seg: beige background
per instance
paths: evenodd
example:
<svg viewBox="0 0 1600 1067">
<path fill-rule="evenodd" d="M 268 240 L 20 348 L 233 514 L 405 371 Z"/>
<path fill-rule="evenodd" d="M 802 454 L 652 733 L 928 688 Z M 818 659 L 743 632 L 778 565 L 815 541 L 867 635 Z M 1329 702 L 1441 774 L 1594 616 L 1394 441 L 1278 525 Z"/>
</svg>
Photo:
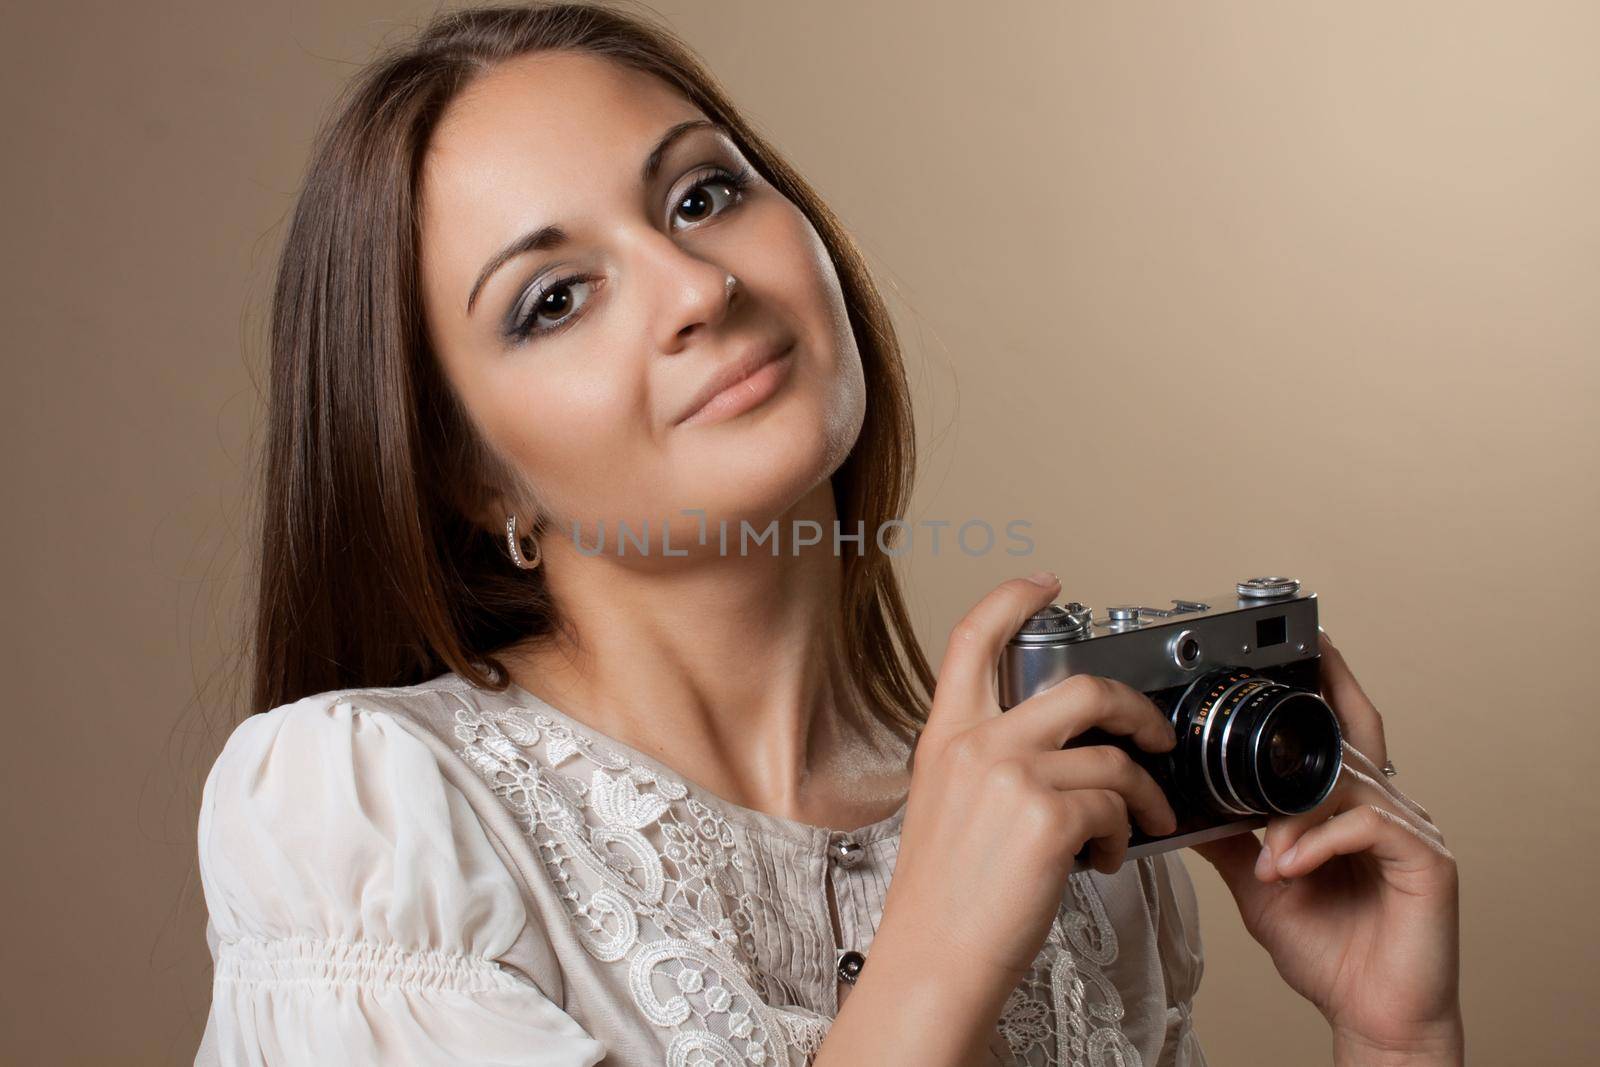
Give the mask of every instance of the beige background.
<svg viewBox="0 0 1600 1067">
<path fill-rule="evenodd" d="M 1325 624 L 1386 716 L 1402 786 L 1434 812 L 1463 870 L 1465 1008 L 1474 1063 L 1593 1063 L 1597 917 L 1594 669 L 1597 389 L 1600 385 L 1600 6 L 1592 3 L 1201 3 L 1174 5 L 677 1 L 657 4 L 843 215 L 889 287 L 915 379 L 925 449 L 914 518 L 1030 519 L 1038 549 L 1032 560 L 923 553 L 908 560 L 919 627 L 935 658 L 956 615 L 998 580 L 1041 563 L 1090 604 L 1206 595 L 1247 574 L 1291 571 L 1320 593 Z M 240 635 L 241 503 L 260 408 L 257 381 L 270 268 L 316 118 L 357 65 L 430 9 L 400 3 L 26 5 L 9 16 L 4 48 L 5 342 L 5 634 L 11 730 L 3 757 L 8 866 L 0 1061 L 167 1064 L 192 1055 L 210 995 L 192 845 L 196 790 L 234 712 L 226 654 Z M 1208 968 L 1196 1014 L 1215 1064 L 1326 1063 L 1326 1027 L 1282 985 L 1207 864 L 1190 855 L 1206 917 Z"/>
</svg>

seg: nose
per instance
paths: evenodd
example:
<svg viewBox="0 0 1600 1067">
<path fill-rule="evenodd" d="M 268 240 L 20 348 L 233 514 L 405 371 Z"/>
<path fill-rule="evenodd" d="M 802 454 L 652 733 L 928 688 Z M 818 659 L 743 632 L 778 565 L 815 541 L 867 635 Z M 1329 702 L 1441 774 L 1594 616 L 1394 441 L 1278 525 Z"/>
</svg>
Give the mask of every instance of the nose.
<svg viewBox="0 0 1600 1067">
<path fill-rule="evenodd" d="M 721 265 L 692 254 L 671 241 L 666 239 L 667 248 L 653 259 L 651 266 L 662 278 L 658 317 L 658 348 L 664 353 L 673 354 L 683 351 L 696 335 L 716 328 L 725 318 L 742 291 L 735 276 Z"/>
</svg>

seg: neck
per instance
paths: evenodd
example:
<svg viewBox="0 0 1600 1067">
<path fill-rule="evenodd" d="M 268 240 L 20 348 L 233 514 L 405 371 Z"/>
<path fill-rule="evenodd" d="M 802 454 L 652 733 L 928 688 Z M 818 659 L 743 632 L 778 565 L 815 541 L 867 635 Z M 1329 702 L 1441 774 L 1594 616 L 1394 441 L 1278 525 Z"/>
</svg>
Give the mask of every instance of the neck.
<svg viewBox="0 0 1600 1067">
<path fill-rule="evenodd" d="M 892 814 L 908 788 L 909 741 L 869 713 L 847 668 L 841 627 L 842 559 L 832 548 L 834 505 L 831 484 L 825 480 L 779 519 L 779 555 L 763 544 L 746 555 L 699 555 L 663 560 L 606 551 L 588 557 L 566 537 L 553 537 L 545 559 L 550 594 L 566 626 L 548 638 L 503 650 L 500 657 L 517 684 L 578 720 L 659 760 L 693 782 L 736 804 L 810 824 L 849 827 Z M 824 532 L 820 542 L 795 554 L 788 535 L 796 520 L 815 520 Z M 738 543 L 730 522 L 730 546 Z"/>
</svg>

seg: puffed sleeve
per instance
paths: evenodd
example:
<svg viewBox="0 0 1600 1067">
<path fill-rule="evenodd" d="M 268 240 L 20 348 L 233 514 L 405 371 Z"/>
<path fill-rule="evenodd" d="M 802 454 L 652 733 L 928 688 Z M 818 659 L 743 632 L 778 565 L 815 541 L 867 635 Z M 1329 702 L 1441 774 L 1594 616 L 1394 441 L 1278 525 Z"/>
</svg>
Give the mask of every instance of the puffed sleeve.
<svg viewBox="0 0 1600 1067">
<path fill-rule="evenodd" d="M 1192 1022 L 1193 1004 L 1204 969 L 1198 905 L 1192 881 L 1180 852 L 1173 850 L 1155 856 L 1155 909 L 1157 913 L 1157 942 L 1166 992 L 1167 1011 L 1166 1038 L 1159 1062 L 1150 1067 L 1206 1067 L 1206 1060 Z"/>
<path fill-rule="evenodd" d="M 594 1067 L 606 1050 L 532 982 L 497 963 L 529 921 L 518 886 L 462 792 L 446 780 L 431 750 L 385 712 L 363 709 L 334 694 L 320 694 L 253 716 L 234 730 L 206 779 L 198 825 L 200 866 L 215 964 L 211 1011 L 195 1064 L 210 1067 L 344 1065 Z"/>
</svg>

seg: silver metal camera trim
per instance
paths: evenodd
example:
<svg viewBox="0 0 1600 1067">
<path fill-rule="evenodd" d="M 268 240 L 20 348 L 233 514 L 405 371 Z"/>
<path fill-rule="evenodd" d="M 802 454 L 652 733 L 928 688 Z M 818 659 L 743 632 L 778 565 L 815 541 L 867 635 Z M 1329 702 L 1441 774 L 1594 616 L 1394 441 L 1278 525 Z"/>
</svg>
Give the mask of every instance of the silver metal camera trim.
<svg viewBox="0 0 1600 1067">
<path fill-rule="evenodd" d="M 1300 586 L 1299 579 L 1279 576 L 1266 576 L 1253 578 L 1236 583 L 1236 593 L 1242 598 L 1260 599 L 1281 597 L 1297 592 Z"/>
<path fill-rule="evenodd" d="M 1256 670 L 1316 656 L 1318 626 L 1316 593 L 1302 591 L 1270 599 L 1241 597 L 1231 592 L 1197 601 L 1173 601 L 1186 605 L 1205 604 L 1204 609 L 1151 617 L 1139 627 L 1115 627 L 1093 617 L 1071 634 L 1019 634 L 1011 641 L 1003 657 L 998 679 L 1000 704 L 1003 709 L 1078 672 L 1117 678 L 1144 693 L 1187 684 L 1213 667 L 1232 666 Z M 1175 634 L 1187 630 L 1200 644 L 1200 658 L 1192 668 L 1180 667 L 1168 647 Z M 1256 620 L 1283 615 L 1285 642 L 1265 648 L 1255 647 Z"/>
<path fill-rule="evenodd" d="M 1257 700 L 1264 700 L 1270 697 L 1274 688 L 1290 688 L 1280 683 L 1265 678 L 1264 684 L 1256 687 L 1256 691 L 1245 696 L 1230 716 L 1228 725 L 1224 729 L 1221 741 L 1221 751 L 1228 751 L 1230 733 L 1239 713 L 1243 711 L 1246 703 Z M 1223 772 L 1225 781 L 1231 794 L 1241 805 L 1246 804 L 1231 778 L 1226 760 L 1223 760 Z M 1259 766 L 1259 748 L 1262 731 L 1258 729 L 1252 740 L 1251 749 L 1252 766 Z M 1280 814 L 1289 814 L 1271 802 L 1263 788 L 1261 792 L 1268 806 Z"/>
<path fill-rule="evenodd" d="M 1190 629 L 1184 629 L 1171 639 L 1168 644 L 1171 657 L 1174 663 L 1183 670 L 1194 672 L 1204 656 L 1205 650 L 1198 636 Z M 1185 663 L 1180 652 L 1185 639 L 1192 639 L 1195 643 L 1197 650 L 1194 660 L 1190 663 Z"/>
<path fill-rule="evenodd" d="M 1261 814 L 1247 808 L 1232 782 L 1225 757 L 1221 760 L 1223 777 L 1228 796 L 1234 803 L 1230 803 L 1216 787 L 1209 770 L 1209 735 L 1219 710 L 1232 693 L 1248 685 L 1252 691 L 1262 688 L 1268 681 L 1258 676 L 1251 676 L 1231 684 L 1216 700 L 1207 715 L 1207 721 L 1202 730 L 1200 761 L 1204 778 L 1209 791 L 1218 804 L 1233 814 L 1244 816 Z M 1225 752 L 1230 731 L 1237 717 L 1238 704 L 1230 714 L 1222 734 L 1220 751 Z M 1240 705 L 1248 696 L 1248 692 L 1240 700 Z"/>
</svg>

